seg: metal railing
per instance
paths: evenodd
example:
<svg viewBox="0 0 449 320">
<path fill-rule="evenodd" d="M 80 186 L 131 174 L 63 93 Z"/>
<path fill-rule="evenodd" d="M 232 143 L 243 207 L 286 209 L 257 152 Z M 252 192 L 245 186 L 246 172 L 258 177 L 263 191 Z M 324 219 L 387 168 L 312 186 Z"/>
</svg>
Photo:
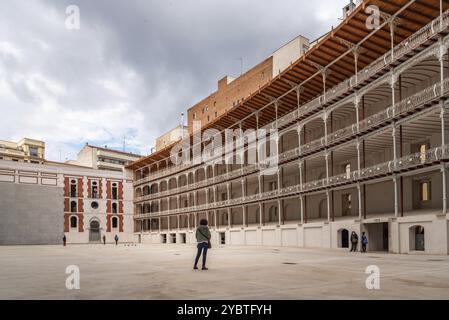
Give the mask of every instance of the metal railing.
<svg viewBox="0 0 449 320">
<path fill-rule="evenodd" d="M 367 168 L 337 175 L 327 178 L 287 187 L 279 190 L 275 190 L 253 195 L 212 203 L 153 213 L 148 213 L 135 215 L 135 218 L 146 218 L 154 216 L 194 212 L 209 210 L 231 206 L 242 205 L 253 202 L 269 200 L 278 197 L 309 193 L 313 191 L 334 187 L 345 184 L 353 184 L 368 178 L 391 175 L 406 170 L 411 170 L 425 166 L 431 165 L 440 161 L 449 159 L 449 144 L 441 147 L 437 147 L 429 150 L 408 155 L 397 159 L 396 161 L 392 160 L 387 162 L 376 164 Z"/>
<path fill-rule="evenodd" d="M 278 119 L 277 126 L 283 126 L 302 118 L 303 116 L 320 108 L 326 103 L 347 93 L 358 85 L 366 81 L 377 74 L 390 65 L 398 61 L 403 57 L 416 49 L 443 30 L 449 26 L 449 10 L 444 12 L 442 18 L 443 24 L 440 26 L 440 15 L 431 22 L 397 45 L 382 56 L 350 78 L 342 82 L 336 86 L 326 91 L 326 93 L 301 106 L 300 107 Z M 172 174 L 195 166 L 195 164 L 184 164 L 150 174 L 149 176 L 135 181 L 134 186 L 152 181 L 164 176 Z M 276 120 L 262 128 L 270 130 L 276 128 Z M 313 142 L 315 146 L 322 146 L 317 142 Z M 336 136 L 334 139 L 340 138 Z"/>
</svg>

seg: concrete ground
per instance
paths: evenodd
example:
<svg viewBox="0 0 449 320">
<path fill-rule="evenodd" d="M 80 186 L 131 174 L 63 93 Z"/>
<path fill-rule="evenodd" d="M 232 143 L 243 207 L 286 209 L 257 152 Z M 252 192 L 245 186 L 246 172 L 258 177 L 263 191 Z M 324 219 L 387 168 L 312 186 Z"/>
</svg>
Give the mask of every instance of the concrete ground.
<svg viewBox="0 0 449 320">
<path fill-rule="evenodd" d="M 290 248 L 246 247 L 215 247 L 209 253 L 208 271 L 192 271 L 192 263 L 195 247 L 188 245 L 142 245 L 132 246 L 72 245 L 67 247 L 57 246 L 0 246 L 0 299 L 354 299 L 400 299 L 404 298 L 421 299 L 449 299 L 449 257 L 421 255 L 398 255 L 374 253 L 361 254 L 344 251 Z M 368 290 L 364 284 L 368 275 L 364 272 L 369 264 L 380 267 L 380 290 Z M 66 269 L 67 265 L 77 265 L 80 269 L 80 290 L 70 290 L 66 289 Z"/>
</svg>

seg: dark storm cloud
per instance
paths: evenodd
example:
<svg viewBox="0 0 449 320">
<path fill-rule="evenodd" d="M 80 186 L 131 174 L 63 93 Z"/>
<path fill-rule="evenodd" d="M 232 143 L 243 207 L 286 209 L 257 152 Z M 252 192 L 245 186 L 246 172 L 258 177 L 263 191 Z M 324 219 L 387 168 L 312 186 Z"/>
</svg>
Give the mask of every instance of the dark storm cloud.
<svg viewBox="0 0 449 320">
<path fill-rule="evenodd" d="M 78 145 L 80 141 L 86 141 L 120 145 L 123 134 L 129 135 L 129 145 L 142 152 L 148 152 L 155 138 L 177 124 L 180 113 L 216 89 L 216 81 L 225 75 L 236 76 L 240 74 L 240 58 L 244 58 L 244 69 L 251 67 L 269 56 L 287 41 L 300 34 L 312 39 L 329 30 L 331 24 L 335 24 L 345 1 L 326 0 L 316 1 L 281 1 L 187 0 L 181 1 L 107 0 L 47 0 L 31 3 L 23 1 L 7 1 L 8 12 L 2 11 L 0 27 L 7 28 L 0 32 L 0 66 L 6 69 L 0 76 L 0 103 L 16 105 L 15 109 L 31 115 L 22 122 L 30 129 L 7 128 L 4 122 L 0 131 L 3 138 L 18 138 L 24 135 L 34 134 L 55 144 L 66 146 L 73 153 L 69 145 Z M 81 17 L 81 30 L 69 31 L 64 28 L 65 10 L 68 5 L 79 5 Z M 56 113 L 60 127 L 41 117 Z M 50 155 L 55 157 L 55 147 Z"/>
</svg>

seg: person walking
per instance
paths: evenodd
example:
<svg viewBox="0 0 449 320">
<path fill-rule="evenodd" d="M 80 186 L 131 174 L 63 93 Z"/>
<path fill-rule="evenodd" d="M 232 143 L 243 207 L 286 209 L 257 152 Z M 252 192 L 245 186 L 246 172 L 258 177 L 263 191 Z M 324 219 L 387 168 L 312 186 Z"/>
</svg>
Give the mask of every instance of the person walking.
<svg viewBox="0 0 449 320">
<path fill-rule="evenodd" d="M 103 235 L 103 240 L 104 246 L 106 243 L 106 237 L 107 236 Z"/>
<path fill-rule="evenodd" d="M 207 251 L 211 248 L 211 244 L 210 241 L 211 235 L 210 231 L 208 227 L 208 222 L 205 218 L 200 221 L 200 224 L 196 230 L 197 249 L 197 253 L 193 269 L 196 270 L 198 269 L 197 265 L 201 255 L 202 253 L 202 270 L 209 270 L 206 266 L 206 261 Z"/>
<path fill-rule="evenodd" d="M 114 239 L 117 247 L 119 239 L 118 235 L 115 235 Z"/>
<path fill-rule="evenodd" d="M 351 235 L 351 250 L 349 251 L 354 252 L 356 252 L 358 243 L 358 236 L 355 232 L 354 230 Z"/>
<path fill-rule="evenodd" d="M 66 244 L 66 237 L 64 233 L 62 240 L 63 240 L 63 245 L 65 248 Z"/>
<path fill-rule="evenodd" d="M 365 253 L 367 248 L 368 240 L 367 236 L 366 236 L 365 232 L 362 232 L 361 243 L 362 248 L 362 252 Z"/>
</svg>

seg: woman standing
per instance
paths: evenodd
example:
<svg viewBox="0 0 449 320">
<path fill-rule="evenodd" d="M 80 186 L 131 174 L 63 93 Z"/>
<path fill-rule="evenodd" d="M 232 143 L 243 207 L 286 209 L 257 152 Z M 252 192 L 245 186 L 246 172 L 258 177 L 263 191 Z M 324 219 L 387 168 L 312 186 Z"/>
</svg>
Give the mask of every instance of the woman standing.
<svg viewBox="0 0 449 320">
<path fill-rule="evenodd" d="M 210 231 L 208 227 L 208 222 L 205 218 L 200 221 L 200 224 L 196 230 L 197 249 L 198 249 L 193 269 L 195 270 L 198 269 L 197 265 L 200 258 L 201 254 L 203 255 L 202 262 L 202 270 L 208 270 L 206 267 L 206 262 L 207 250 L 211 248 L 211 244 L 210 241 L 211 235 Z"/>
</svg>

